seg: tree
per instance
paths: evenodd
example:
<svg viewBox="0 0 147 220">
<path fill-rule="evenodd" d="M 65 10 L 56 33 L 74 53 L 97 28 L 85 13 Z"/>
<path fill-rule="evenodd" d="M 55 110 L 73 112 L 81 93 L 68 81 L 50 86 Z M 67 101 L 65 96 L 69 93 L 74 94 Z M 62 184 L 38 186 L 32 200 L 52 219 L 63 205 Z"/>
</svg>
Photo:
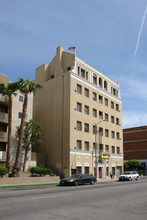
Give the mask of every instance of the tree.
<svg viewBox="0 0 147 220">
<path fill-rule="evenodd" d="M 19 84 L 19 90 L 23 95 L 24 93 L 24 100 L 22 114 L 20 129 L 20 132 L 18 142 L 17 150 L 16 154 L 16 158 L 15 163 L 13 169 L 13 174 L 16 175 L 16 174 L 19 175 L 20 167 L 20 163 L 21 149 L 23 137 L 24 127 L 25 120 L 27 108 L 28 98 L 28 94 L 33 92 L 34 94 L 37 89 L 42 88 L 41 85 L 37 84 L 36 83 L 29 80 L 29 78 L 26 79 L 28 80 L 25 80 L 21 78 L 18 78 L 20 79 L 16 82 Z"/>
<path fill-rule="evenodd" d="M 24 155 L 23 172 L 25 172 L 25 169 L 26 163 L 28 159 L 28 152 L 30 151 L 31 147 L 32 146 L 36 144 L 42 145 L 41 134 L 41 126 L 38 122 L 31 120 L 27 122 L 25 122 L 23 138 L 22 145 L 22 152 L 23 150 L 25 154 Z M 19 136 L 20 131 L 20 127 L 17 127 L 16 137 L 18 138 Z"/>
<path fill-rule="evenodd" d="M 133 169 L 131 170 L 137 169 L 141 166 L 141 162 L 135 159 L 131 160 L 130 159 L 127 163 L 128 170 L 129 169 Z"/>
<path fill-rule="evenodd" d="M 16 91 L 18 90 L 18 84 L 16 83 L 8 83 L 5 87 L 5 84 L 0 84 L 0 93 L 3 95 L 7 95 L 9 97 L 8 112 L 8 140 L 7 147 L 6 162 L 6 166 L 8 170 L 8 174 L 9 172 L 11 167 L 10 160 L 10 152 L 11 142 L 11 138 L 12 122 L 12 95 L 17 95 Z"/>
</svg>

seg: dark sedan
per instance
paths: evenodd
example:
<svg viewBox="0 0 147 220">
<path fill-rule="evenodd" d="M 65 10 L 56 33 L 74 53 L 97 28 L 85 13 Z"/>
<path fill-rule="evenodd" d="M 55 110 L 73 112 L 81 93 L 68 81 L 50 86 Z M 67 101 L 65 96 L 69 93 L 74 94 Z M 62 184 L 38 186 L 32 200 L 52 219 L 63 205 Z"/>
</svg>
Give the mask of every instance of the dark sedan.
<svg viewBox="0 0 147 220">
<path fill-rule="evenodd" d="M 63 179 L 61 179 L 60 183 L 61 187 L 63 185 L 75 185 L 75 186 L 83 184 L 89 184 L 93 185 L 97 180 L 94 176 L 90 176 L 89 174 L 76 174 L 74 175 L 73 175 L 67 178 Z"/>
</svg>

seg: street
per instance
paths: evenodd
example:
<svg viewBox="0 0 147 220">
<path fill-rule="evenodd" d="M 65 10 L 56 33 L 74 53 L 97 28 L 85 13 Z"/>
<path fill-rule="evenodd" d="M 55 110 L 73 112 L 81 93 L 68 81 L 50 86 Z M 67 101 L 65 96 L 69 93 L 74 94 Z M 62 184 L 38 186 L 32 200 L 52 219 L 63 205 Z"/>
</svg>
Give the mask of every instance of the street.
<svg viewBox="0 0 147 220">
<path fill-rule="evenodd" d="M 110 219 L 125 220 L 147 220 L 147 179 L 143 180 L 126 182 L 97 183 L 95 185 L 71 186 L 67 187 L 55 186 L 44 186 L 38 187 L 18 188 L 0 189 L 0 220 L 31 220 L 29 219 L 44 220 L 50 219 L 59 220 L 100 220 L 98 219 L 106 220 Z"/>
</svg>

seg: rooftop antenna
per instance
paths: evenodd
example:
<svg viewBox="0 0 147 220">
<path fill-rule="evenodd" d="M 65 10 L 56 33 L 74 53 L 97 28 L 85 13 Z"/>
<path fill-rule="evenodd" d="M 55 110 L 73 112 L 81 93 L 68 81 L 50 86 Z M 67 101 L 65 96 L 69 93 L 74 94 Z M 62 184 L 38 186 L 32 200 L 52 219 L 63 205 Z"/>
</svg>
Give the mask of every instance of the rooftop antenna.
<svg viewBox="0 0 147 220">
<path fill-rule="evenodd" d="M 139 118 L 140 122 L 140 126 L 142 126 L 142 118 Z"/>
</svg>

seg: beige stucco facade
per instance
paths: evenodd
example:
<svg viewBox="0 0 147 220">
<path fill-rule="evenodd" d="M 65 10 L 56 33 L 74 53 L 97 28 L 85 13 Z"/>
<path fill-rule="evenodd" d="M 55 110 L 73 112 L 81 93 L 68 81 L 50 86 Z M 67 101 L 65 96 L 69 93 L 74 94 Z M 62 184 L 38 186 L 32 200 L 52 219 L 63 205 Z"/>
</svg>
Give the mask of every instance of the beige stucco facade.
<svg viewBox="0 0 147 220">
<path fill-rule="evenodd" d="M 95 174 L 95 170 L 97 167 L 98 177 L 105 178 L 109 178 L 110 172 L 117 176 L 123 171 L 123 151 L 122 128 L 122 102 L 120 96 L 119 84 L 114 82 L 98 71 L 80 59 L 74 54 L 65 52 L 62 47 L 58 47 L 56 51 L 56 55 L 49 65 L 45 64 L 36 69 L 36 77 L 35 82 L 41 84 L 43 88 L 37 91 L 34 97 L 33 119 L 40 122 L 42 126 L 43 147 L 40 149 L 36 147 L 36 150 L 41 151 L 48 156 L 47 165 L 51 168 L 58 174 L 62 176 L 67 176 L 76 172 L 87 173 L 91 173 Z M 97 131 L 95 134 L 95 126 L 97 123 Z M 96 167 L 95 158 L 99 162 Z M 97 144 L 97 149 L 95 149 L 95 141 Z"/>
<path fill-rule="evenodd" d="M 10 160 L 11 166 L 12 168 L 15 161 L 17 146 L 16 131 L 16 127 L 20 126 L 21 121 L 21 117 L 23 106 L 24 96 L 18 90 L 16 96 L 12 95 L 12 125 L 11 142 L 10 155 L 11 153 Z M 8 105 L 9 97 L 7 96 L 2 96 L 0 93 L 0 166 L 5 166 L 6 160 L 7 143 L 8 139 Z M 28 97 L 28 104 L 26 116 L 26 121 L 28 121 L 32 119 L 33 107 L 33 94 L 29 94 Z M 26 165 L 26 170 L 33 166 L 36 166 L 36 161 L 34 158 L 32 161 L 32 152 L 30 151 L 28 155 L 28 159 Z M 6 86 L 9 82 L 9 77 L 5 75 L 1 74 L 0 75 L 0 83 L 4 83 Z M 22 158 L 23 160 L 23 156 L 22 154 Z"/>
</svg>

